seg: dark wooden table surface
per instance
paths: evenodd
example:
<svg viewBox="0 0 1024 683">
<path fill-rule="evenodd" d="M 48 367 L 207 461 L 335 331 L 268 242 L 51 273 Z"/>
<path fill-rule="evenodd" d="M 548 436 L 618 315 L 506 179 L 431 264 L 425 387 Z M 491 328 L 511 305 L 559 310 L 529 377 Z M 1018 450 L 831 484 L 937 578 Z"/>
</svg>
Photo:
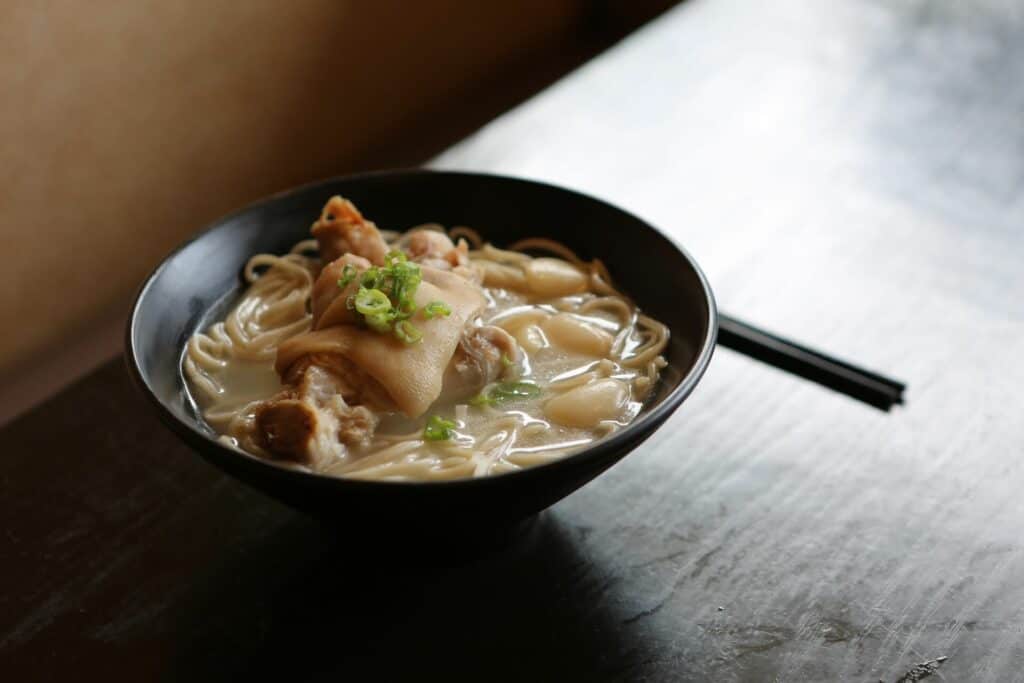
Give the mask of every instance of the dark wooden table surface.
<svg viewBox="0 0 1024 683">
<path fill-rule="evenodd" d="M 1024 14 L 1016 2 L 908 1 L 774 2 L 693 0 L 439 158 L 440 167 L 484 169 L 551 180 L 595 193 L 647 217 L 685 245 L 705 267 L 723 309 L 908 381 L 908 404 L 887 415 L 721 349 L 697 392 L 649 442 L 611 471 L 544 514 L 518 538 L 498 549 L 411 562 L 363 552 L 338 535 L 226 478 L 176 442 L 151 416 L 116 359 L 3 430 L 0 469 L 0 667 L 4 680 L 217 679 L 275 675 L 283 680 L 405 680 L 896 681 L 919 662 L 947 656 L 934 681 L 1024 681 L 1024 231 Z"/>
</svg>

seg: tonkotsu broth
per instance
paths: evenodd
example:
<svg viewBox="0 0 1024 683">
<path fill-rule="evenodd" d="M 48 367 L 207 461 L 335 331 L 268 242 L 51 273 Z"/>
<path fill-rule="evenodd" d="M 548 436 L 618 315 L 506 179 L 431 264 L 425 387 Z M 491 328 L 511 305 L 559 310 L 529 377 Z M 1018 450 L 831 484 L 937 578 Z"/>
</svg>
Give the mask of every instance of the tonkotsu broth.
<svg viewBox="0 0 1024 683">
<path fill-rule="evenodd" d="M 489 405 L 463 400 L 434 403 L 425 415 L 412 419 L 398 412 L 382 414 L 375 433 L 367 446 L 349 448 L 347 458 L 314 469 L 328 475 L 371 479 L 436 480 L 472 477 L 513 471 L 561 458 L 625 426 L 637 417 L 665 362 L 660 355 L 667 341 L 667 328 L 640 313 L 610 286 L 602 265 L 577 262 L 576 268 L 586 274 L 588 291 L 562 296 L 538 296 L 535 290 L 558 289 L 541 279 L 538 287 L 524 293 L 497 286 L 484 286 L 487 302 L 478 322 L 499 326 L 514 336 L 525 355 L 523 361 L 506 370 L 515 382 L 536 383 L 540 395 Z M 261 457 L 272 458 L 254 433 L 254 416 L 258 406 L 283 388 L 274 367 L 277 345 L 310 329 L 309 295 L 320 266 L 313 242 L 303 242 L 284 257 L 257 255 L 246 268 L 246 277 L 252 284 L 226 319 L 190 339 L 184 363 L 191 390 L 208 424 L 230 445 Z M 484 263 L 498 275 L 486 275 L 485 285 L 509 274 L 495 268 L 525 268 L 534 278 L 564 268 L 549 257 L 539 260 L 518 252 L 501 250 L 477 243 L 470 255 L 473 264 Z M 455 424 L 448 440 L 433 441 L 423 438 L 427 419 L 438 416 Z M 541 241 L 527 246 L 560 252 L 558 256 L 576 257 L 559 245 Z M 390 246 L 402 245 L 401 235 L 383 232 Z"/>
</svg>

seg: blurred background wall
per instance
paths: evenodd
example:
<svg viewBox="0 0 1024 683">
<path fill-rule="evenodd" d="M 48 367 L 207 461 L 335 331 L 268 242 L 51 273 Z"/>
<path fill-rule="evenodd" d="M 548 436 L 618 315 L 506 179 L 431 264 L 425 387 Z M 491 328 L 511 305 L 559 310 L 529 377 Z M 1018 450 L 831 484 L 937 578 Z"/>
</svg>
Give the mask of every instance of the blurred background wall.
<svg viewBox="0 0 1024 683">
<path fill-rule="evenodd" d="M 0 222 L 7 259 L 0 289 L 0 422 L 41 394 L 114 353 L 133 289 L 166 252 L 205 223 L 262 195 L 314 179 L 358 169 L 418 163 L 592 56 L 673 3 L 666 1 L 519 0 L 515 2 L 359 0 L 248 0 L 244 2 L 101 0 L 94 2 L 7 0 L 0 8 Z"/>
</svg>

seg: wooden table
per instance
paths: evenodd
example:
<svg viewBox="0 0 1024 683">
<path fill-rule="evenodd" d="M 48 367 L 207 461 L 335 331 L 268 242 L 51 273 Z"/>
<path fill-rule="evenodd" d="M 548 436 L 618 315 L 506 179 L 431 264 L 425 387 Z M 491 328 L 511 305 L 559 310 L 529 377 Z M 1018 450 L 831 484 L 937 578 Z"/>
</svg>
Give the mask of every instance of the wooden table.
<svg viewBox="0 0 1024 683">
<path fill-rule="evenodd" d="M 597 194 L 647 217 L 687 247 L 705 267 L 723 309 L 908 381 L 908 404 L 887 415 L 722 349 L 694 396 L 649 442 L 607 474 L 540 517 L 520 538 L 497 550 L 413 566 L 355 552 L 345 539 L 218 474 L 157 425 L 116 359 L 3 430 L 0 472 L 0 667 L 5 679 L 203 679 L 279 675 L 285 680 L 409 680 L 895 681 L 919 662 L 948 656 L 933 678 L 948 681 L 1024 680 L 1024 401 L 1024 16 L 1013 2 L 771 2 L 693 0 L 440 157 L 435 165 L 539 177 Z"/>
</svg>

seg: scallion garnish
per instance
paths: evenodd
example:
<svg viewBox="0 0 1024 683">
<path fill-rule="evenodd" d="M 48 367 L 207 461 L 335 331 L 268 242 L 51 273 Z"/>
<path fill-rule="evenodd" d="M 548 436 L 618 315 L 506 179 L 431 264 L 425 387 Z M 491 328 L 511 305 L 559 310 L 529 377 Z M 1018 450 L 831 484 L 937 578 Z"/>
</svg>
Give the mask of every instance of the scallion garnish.
<svg viewBox="0 0 1024 683">
<path fill-rule="evenodd" d="M 451 310 L 448 305 L 441 301 L 433 301 L 424 306 L 424 314 L 426 318 L 431 319 L 435 317 L 446 317 L 451 314 Z"/>
<path fill-rule="evenodd" d="M 535 398 L 540 395 L 541 389 L 537 384 L 530 382 L 504 382 L 492 386 L 489 391 L 480 394 L 469 400 L 470 404 L 476 406 L 493 405 L 510 401 Z"/>
<path fill-rule="evenodd" d="M 393 319 L 390 315 L 391 311 L 380 314 L 368 315 L 364 316 L 364 320 L 369 328 L 379 333 L 386 334 L 392 330 L 393 323 Z"/>
<path fill-rule="evenodd" d="M 418 342 L 422 337 L 422 332 L 415 326 L 407 320 L 399 320 L 394 325 L 394 334 L 398 339 L 407 344 L 412 344 Z"/>
<path fill-rule="evenodd" d="M 392 306 L 390 299 L 385 293 L 378 289 L 372 289 L 360 288 L 355 296 L 355 310 L 367 317 L 381 317 L 391 310 Z"/>
<path fill-rule="evenodd" d="M 357 268 L 350 264 L 346 264 L 342 271 L 342 276 L 338 281 L 339 288 L 344 289 L 355 279 L 358 274 Z"/>
<path fill-rule="evenodd" d="M 436 415 L 432 415 L 428 420 L 423 433 L 424 439 L 431 441 L 440 441 L 449 440 L 454 434 L 456 423 L 452 421 L 444 419 Z"/>
<path fill-rule="evenodd" d="M 526 399 L 535 398 L 540 395 L 541 391 L 537 384 L 530 382 L 506 382 L 497 384 L 493 387 L 489 393 L 489 398 L 493 401 L 501 402 L 519 399 Z"/>
<path fill-rule="evenodd" d="M 415 295 L 422 280 L 420 267 L 415 263 L 409 262 L 406 254 L 400 251 L 390 251 L 385 258 L 385 265 L 369 267 L 360 274 L 354 266 L 346 264 L 337 285 L 343 289 L 357 279 L 360 286 L 356 293 L 348 296 L 346 303 L 348 309 L 356 313 L 370 329 L 380 333 L 391 333 L 406 344 L 414 344 L 422 339 L 422 332 L 408 320 L 417 310 Z M 423 308 L 424 318 L 445 317 L 451 314 L 450 306 L 440 301 L 432 301 Z"/>
<path fill-rule="evenodd" d="M 390 285 L 389 293 L 398 310 L 411 314 L 416 308 L 414 296 L 421 281 L 421 272 L 418 265 L 402 261 L 394 261 L 388 270 Z"/>
<path fill-rule="evenodd" d="M 486 394 L 482 393 L 469 399 L 468 402 L 471 405 L 479 407 L 492 404 L 491 400 Z"/>
<path fill-rule="evenodd" d="M 364 271 L 360 279 L 361 286 L 368 289 L 376 289 L 380 287 L 384 280 L 384 275 L 379 267 L 371 267 Z"/>
</svg>

